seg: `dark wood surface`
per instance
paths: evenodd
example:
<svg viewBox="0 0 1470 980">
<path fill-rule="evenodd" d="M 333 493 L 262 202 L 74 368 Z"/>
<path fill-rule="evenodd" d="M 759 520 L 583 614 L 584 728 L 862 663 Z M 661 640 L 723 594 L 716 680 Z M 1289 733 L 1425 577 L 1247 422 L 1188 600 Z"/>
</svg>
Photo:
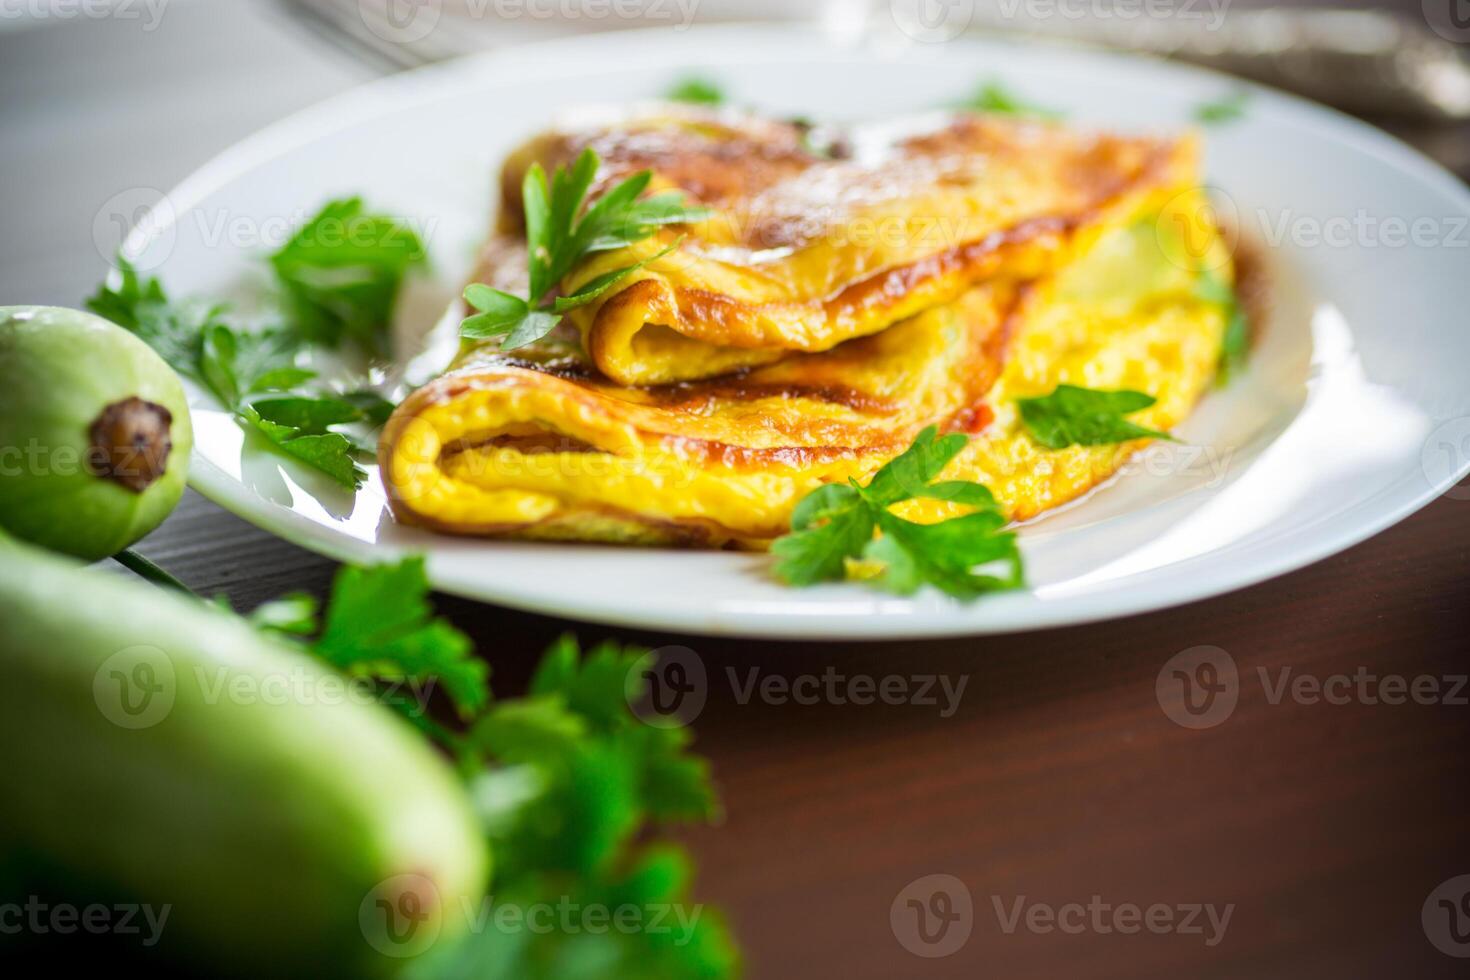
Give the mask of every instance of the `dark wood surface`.
<svg viewBox="0 0 1470 980">
<path fill-rule="evenodd" d="M 1470 500 L 1446 498 L 1368 542 L 1292 575 L 1214 600 L 1110 623 L 1021 635 L 925 643 L 793 644 L 682 637 L 570 623 L 442 597 L 439 608 L 478 640 L 505 694 L 519 690 L 539 650 L 560 633 L 696 650 L 708 670 L 710 701 L 695 722 L 699 748 L 713 759 L 728 811 L 724 825 L 685 835 L 702 862 L 699 897 L 728 908 L 756 977 L 1256 978 L 1464 976 L 1466 963 L 1436 951 L 1420 926 L 1420 906 L 1439 883 L 1469 871 L 1470 688 L 1459 691 L 1459 704 L 1313 704 L 1270 696 L 1284 668 L 1324 680 L 1336 674 L 1444 678 L 1443 693 L 1470 671 Z M 294 588 L 324 589 L 333 564 L 279 542 L 193 497 L 142 549 L 204 592 L 224 591 L 244 606 Z M 1095 894 L 1108 903 L 1235 905 L 1225 936 L 1211 949 L 1201 936 L 1005 933 L 992 904 L 1088 902 Z M 774 704 L 740 697 L 752 671 L 791 680 L 831 669 L 847 677 L 941 675 L 966 686 L 952 716 L 926 705 Z M 973 933 L 964 948 L 944 959 L 909 954 L 889 925 L 890 904 L 909 882 L 930 874 L 951 874 L 966 884 L 974 900 Z M 1239 705 L 1219 726 L 1197 731 L 1175 725 L 1157 701 L 1155 678 L 1174 654 L 1205 643 L 1226 649 L 1239 668 Z"/>
<path fill-rule="evenodd" d="M 439 608 L 477 639 L 503 693 L 515 693 L 546 642 L 569 628 L 587 642 L 607 637 L 654 646 L 680 643 L 698 652 L 710 676 L 709 703 L 695 723 L 699 748 L 713 759 L 728 813 L 723 826 L 684 834 L 701 861 L 698 895 L 729 910 L 754 977 L 1256 978 L 1465 976 L 1470 962 L 1439 953 L 1420 924 L 1421 906 L 1439 883 L 1469 872 L 1470 705 L 1272 702 L 1259 670 L 1275 683 L 1279 673 L 1454 678 L 1470 671 L 1470 500 L 1444 499 L 1365 544 L 1279 580 L 1184 608 L 1097 625 L 1034 634 L 940 642 L 820 645 L 687 638 L 569 623 L 443 597 Z M 291 590 L 324 591 L 334 565 L 259 531 L 191 493 L 179 511 L 141 549 L 202 592 L 226 594 L 243 608 Z M 992 902 L 1011 908 L 1022 896 L 1027 903 L 1206 904 L 1235 907 L 1222 940 L 1208 948 L 1202 935 L 1003 932 Z M 846 676 L 939 675 L 966 685 L 956 713 L 942 718 L 938 706 L 741 703 L 727 670 L 744 682 L 752 670 L 789 679 L 833 670 Z M 1227 720 L 1203 731 L 1180 727 L 1162 710 L 1154 685 L 1169 657 L 1204 643 L 1227 650 L 1239 667 L 1239 705 Z M 931 960 L 911 954 L 890 924 L 890 906 L 909 882 L 936 873 L 963 880 L 975 903 L 970 939 L 952 956 Z M 1455 137 L 1431 134 L 1464 159 L 1464 129 Z M 173 172 L 140 183 L 169 186 Z M 7 303 L 45 299 L 6 294 Z"/>
</svg>

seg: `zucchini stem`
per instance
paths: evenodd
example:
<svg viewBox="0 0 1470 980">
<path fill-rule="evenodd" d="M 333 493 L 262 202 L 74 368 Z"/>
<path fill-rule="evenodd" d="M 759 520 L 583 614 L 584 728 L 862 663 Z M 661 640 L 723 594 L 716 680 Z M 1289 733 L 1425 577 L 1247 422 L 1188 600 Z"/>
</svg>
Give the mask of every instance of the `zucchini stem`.
<svg viewBox="0 0 1470 980">
<path fill-rule="evenodd" d="M 181 581 L 156 564 L 131 548 L 115 554 L 112 559 L 144 579 L 164 587 L 179 591 L 192 597 L 198 598 L 197 594 Z"/>
</svg>

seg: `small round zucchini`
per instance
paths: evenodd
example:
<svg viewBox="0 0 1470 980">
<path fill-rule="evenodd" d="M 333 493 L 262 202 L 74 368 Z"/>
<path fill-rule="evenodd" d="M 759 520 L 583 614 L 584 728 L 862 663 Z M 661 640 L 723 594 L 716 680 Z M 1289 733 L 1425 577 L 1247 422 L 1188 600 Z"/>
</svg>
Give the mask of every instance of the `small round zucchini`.
<svg viewBox="0 0 1470 980">
<path fill-rule="evenodd" d="M 183 491 L 193 439 L 188 406 L 178 377 L 149 346 L 122 328 L 90 313 L 51 307 L 0 307 L 0 526 L 24 540 L 92 561 L 120 552 L 158 526 L 177 504 Z"/>
</svg>

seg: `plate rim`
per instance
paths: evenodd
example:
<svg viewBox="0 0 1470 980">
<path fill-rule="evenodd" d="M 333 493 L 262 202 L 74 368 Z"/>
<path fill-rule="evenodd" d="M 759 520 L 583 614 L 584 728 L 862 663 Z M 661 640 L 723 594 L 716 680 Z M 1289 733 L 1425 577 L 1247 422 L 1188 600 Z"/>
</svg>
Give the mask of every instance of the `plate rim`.
<svg viewBox="0 0 1470 980">
<path fill-rule="evenodd" d="M 1111 581 L 1106 588 L 1043 602 L 1030 593 L 999 618 L 980 615 L 935 616 L 919 599 L 886 596 L 851 586 L 827 586 L 796 593 L 814 598 L 824 589 L 851 589 L 852 603 L 825 603 L 805 614 L 786 609 L 731 611 L 635 607 L 599 596 L 555 597 L 543 588 L 486 587 L 447 571 L 426 551 L 428 578 L 435 589 L 467 599 L 558 618 L 648 631 L 756 639 L 849 642 L 1001 635 L 1121 619 L 1233 593 L 1305 567 L 1357 545 L 1418 512 L 1470 473 L 1469 459 L 1451 475 L 1415 493 L 1402 493 L 1398 479 L 1352 507 L 1355 511 L 1389 494 L 1391 506 L 1374 509 L 1348 529 L 1315 537 L 1305 549 L 1276 546 L 1243 573 L 1238 562 L 1211 567 L 1212 551 L 1190 557 L 1170 567 L 1199 566 L 1131 590 L 1128 581 L 1148 571 Z M 441 77 L 476 76 L 530 57 L 550 66 L 564 64 L 579 48 L 673 43 L 666 28 L 654 27 L 551 39 L 468 55 L 372 79 L 286 115 L 225 148 L 190 173 L 165 195 L 173 215 L 141 221 L 121 246 L 137 254 L 217 190 L 271 160 L 371 118 L 442 97 Z M 1039 41 L 963 36 L 949 42 L 979 51 L 1002 49 L 1147 69 L 1167 76 L 1216 79 L 1223 84 L 1251 91 L 1269 110 L 1274 101 L 1293 111 L 1293 123 L 1309 120 L 1313 128 L 1448 196 L 1470 216 L 1470 188 L 1444 167 L 1392 135 L 1364 121 L 1305 98 L 1220 72 L 1146 55 L 1100 49 L 1072 49 Z M 189 486 L 222 508 L 274 536 L 340 562 L 383 561 L 420 550 L 364 542 L 262 498 L 196 450 L 191 459 Z M 713 37 L 728 44 L 758 39 L 778 29 L 783 35 L 805 34 L 830 51 L 847 50 L 861 58 L 872 36 L 839 37 L 814 25 L 755 22 L 695 26 L 672 40 Z M 995 608 L 1005 595 L 970 608 Z"/>
</svg>

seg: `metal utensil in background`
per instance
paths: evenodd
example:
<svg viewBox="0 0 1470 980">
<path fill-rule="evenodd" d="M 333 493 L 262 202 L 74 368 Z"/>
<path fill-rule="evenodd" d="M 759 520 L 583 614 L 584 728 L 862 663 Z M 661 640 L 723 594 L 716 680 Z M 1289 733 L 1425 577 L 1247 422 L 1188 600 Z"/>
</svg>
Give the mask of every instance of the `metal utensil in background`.
<svg viewBox="0 0 1470 980">
<path fill-rule="evenodd" d="M 646 4 L 643 17 L 593 16 L 594 3 L 570 0 L 556 9 L 585 14 L 550 18 L 551 7 L 528 2 L 517 4 L 518 16 L 498 16 L 504 5 L 490 0 L 284 0 L 286 6 L 339 41 L 345 41 L 388 67 L 408 67 L 497 46 L 563 34 L 618 27 L 652 26 L 686 16 L 702 21 L 781 19 L 822 22 L 845 31 L 886 31 L 926 42 L 973 32 L 1101 46 L 1163 56 L 1208 66 L 1290 90 L 1349 111 L 1410 120 L 1458 120 L 1470 118 L 1470 65 L 1449 36 L 1459 37 L 1447 3 L 1444 23 L 1431 31 L 1427 14 L 1421 22 L 1386 11 L 1287 9 L 1230 10 L 1230 0 L 1165 4 L 1151 0 L 1091 0 L 1087 3 L 1014 0 L 829 0 L 800 5 L 774 0 L 703 0 L 683 6 L 669 1 Z"/>
</svg>

